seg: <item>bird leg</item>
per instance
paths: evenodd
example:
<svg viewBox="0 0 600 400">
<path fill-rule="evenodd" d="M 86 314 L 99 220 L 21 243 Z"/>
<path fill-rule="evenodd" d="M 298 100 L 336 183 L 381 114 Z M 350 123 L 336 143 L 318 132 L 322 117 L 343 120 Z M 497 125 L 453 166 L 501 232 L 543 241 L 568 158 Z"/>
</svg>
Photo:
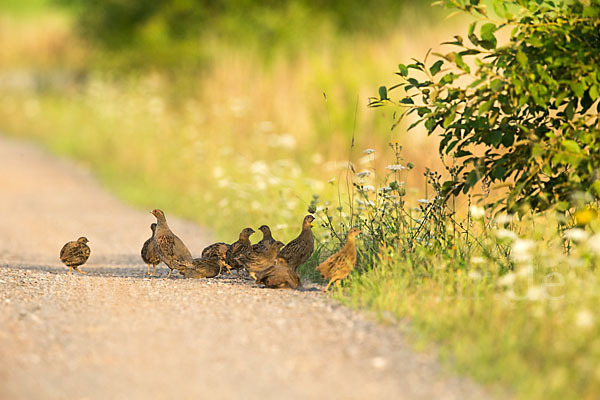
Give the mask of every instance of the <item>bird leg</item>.
<svg viewBox="0 0 600 400">
<path fill-rule="evenodd" d="M 82 271 L 77 267 L 73 267 L 74 270 L 82 274 L 87 274 L 87 272 Z"/>
<path fill-rule="evenodd" d="M 150 263 L 148 263 L 147 266 L 148 267 L 147 271 L 147 275 L 150 275 Z"/>
<path fill-rule="evenodd" d="M 154 263 L 153 268 L 152 276 L 157 276 L 156 271 L 156 263 L 155 265 Z"/>
<path fill-rule="evenodd" d="M 229 264 L 225 263 L 224 264 L 224 265 L 226 269 L 227 274 L 230 275 L 231 275 L 231 266 Z"/>
<path fill-rule="evenodd" d="M 170 269 L 170 271 L 167 278 L 171 278 L 172 273 L 173 269 Z"/>
<path fill-rule="evenodd" d="M 327 292 L 330 286 L 334 281 L 335 280 L 331 279 L 325 289 L 323 289 L 323 292 Z"/>
<path fill-rule="evenodd" d="M 69 267 L 69 276 L 72 272 L 72 267 Z"/>
</svg>

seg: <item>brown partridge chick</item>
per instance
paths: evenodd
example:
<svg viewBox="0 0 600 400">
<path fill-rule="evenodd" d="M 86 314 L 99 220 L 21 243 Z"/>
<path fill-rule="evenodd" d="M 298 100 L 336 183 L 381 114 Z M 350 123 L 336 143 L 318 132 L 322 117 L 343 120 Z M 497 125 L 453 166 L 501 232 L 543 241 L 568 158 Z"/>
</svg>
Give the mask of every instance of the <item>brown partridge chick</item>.
<svg viewBox="0 0 600 400">
<path fill-rule="evenodd" d="M 91 253 L 91 249 L 87 244 L 89 240 L 85 237 L 81 237 L 76 241 L 69 241 L 63 246 L 60 252 L 60 258 L 63 263 L 70 268 L 69 273 L 70 275 L 73 269 L 85 275 L 86 272 L 81 271 L 78 267 L 84 264 L 88 259 Z"/>
<path fill-rule="evenodd" d="M 267 250 L 263 252 L 257 252 L 252 250 L 238 257 L 237 260 L 244 265 L 250 274 L 259 272 L 275 264 L 279 251 L 284 245 L 282 242 L 278 241 L 267 245 Z"/>
<path fill-rule="evenodd" d="M 184 274 L 186 278 L 211 278 L 219 275 L 221 271 L 221 267 L 217 259 L 213 258 L 197 258 L 193 260 L 193 268 L 188 268 Z"/>
<path fill-rule="evenodd" d="M 327 291 L 332 283 L 337 282 L 338 286 L 341 280 L 346 278 L 354 267 L 356 262 L 355 236 L 362 232 L 357 228 L 353 228 L 348 232 L 345 245 L 337 252 L 332 255 L 320 264 L 317 269 L 321 274 L 323 278 L 329 280 L 327 287 L 322 291 Z"/>
<path fill-rule="evenodd" d="M 276 241 L 272 236 L 270 228 L 266 225 L 262 225 L 259 229 L 263 234 L 263 238 L 257 243 L 251 246 L 253 251 L 259 253 L 265 252 L 269 249 L 271 244 L 275 243 Z"/>
<path fill-rule="evenodd" d="M 141 256 L 143 260 L 148 266 L 147 275 L 156 276 L 156 266 L 161 262 L 157 252 L 154 237 L 157 225 L 156 223 L 152 223 L 150 226 L 152 232 L 152 236 L 144 242 L 143 246 L 141 250 Z M 154 272 L 150 273 L 150 265 L 154 266 L 153 267 L 153 271 Z"/>
<path fill-rule="evenodd" d="M 213 258 L 219 263 L 222 272 L 224 267 L 230 273 L 227 267 L 226 262 L 226 256 L 227 252 L 231 245 L 221 242 L 215 243 L 206 247 L 202 252 L 202 258 L 206 259 Z"/>
<path fill-rule="evenodd" d="M 312 231 L 311 229 L 314 218 L 312 215 L 308 215 L 304 218 L 301 232 L 297 238 L 289 242 L 286 246 L 281 249 L 279 256 L 287 261 L 289 267 L 296 271 L 300 265 L 304 263 L 311 255 L 314 249 L 314 241 Z"/>
<path fill-rule="evenodd" d="M 170 229 L 168 225 L 163 211 L 156 209 L 151 212 L 157 219 L 157 227 L 155 231 L 154 238 L 156 246 L 156 250 L 161 261 L 165 263 L 170 269 L 168 277 L 170 277 L 174 268 L 184 275 L 185 269 L 193 267 L 193 259 L 190 252 L 181 239 L 174 234 Z"/>
<path fill-rule="evenodd" d="M 233 269 L 237 270 L 238 278 L 240 275 L 240 270 L 244 268 L 244 265 L 237 259 L 241 256 L 252 250 L 252 245 L 249 238 L 255 231 L 251 228 L 247 227 L 242 230 L 239 236 L 238 241 L 234 242 L 228 250 L 226 254 L 226 263 L 225 267 L 227 268 L 229 272 Z"/>
<path fill-rule="evenodd" d="M 264 284 L 267 288 L 282 289 L 296 289 L 300 284 L 300 279 L 295 269 L 290 267 L 284 259 L 278 256 L 275 265 L 271 266 L 264 270 L 257 273 L 251 273 L 251 276 L 253 276 L 258 284 Z"/>
</svg>

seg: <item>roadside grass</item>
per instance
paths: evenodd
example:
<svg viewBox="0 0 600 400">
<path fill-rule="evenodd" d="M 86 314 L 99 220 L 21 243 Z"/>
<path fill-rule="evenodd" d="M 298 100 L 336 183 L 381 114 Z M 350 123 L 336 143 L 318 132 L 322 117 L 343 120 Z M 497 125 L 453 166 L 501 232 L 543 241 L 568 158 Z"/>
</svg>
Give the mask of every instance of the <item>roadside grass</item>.
<svg viewBox="0 0 600 400">
<path fill-rule="evenodd" d="M 390 112 L 367 110 L 362 102 L 387 75 L 408 40 L 403 30 L 393 33 L 382 42 L 363 37 L 324 38 L 331 45 L 303 51 L 292 59 L 275 53 L 267 66 L 249 50 L 231 48 L 216 41 L 208 48 L 213 60 L 211 67 L 192 75 L 176 76 L 160 73 L 118 76 L 91 70 L 82 78 L 72 78 L 86 61 L 88 51 L 73 35 L 67 18 L 38 18 L 34 24 L 11 18 L 0 19 L 1 66 L 0 128 L 4 133 L 41 142 L 55 153 L 75 159 L 95 173 L 111 189 L 128 202 L 149 209 L 159 207 L 214 229 L 216 240 L 234 241 L 242 227 L 270 224 L 276 238 L 287 242 L 298 234 L 303 216 L 310 210 L 315 212 L 316 251 L 300 272 L 312 281 L 320 279 L 313 267 L 342 244 L 346 231 L 355 224 L 363 228 L 356 271 L 333 296 L 349 306 L 374 310 L 384 320 L 408 321 L 415 344 L 436 343 L 451 365 L 481 381 L 508 387 L 522 399 L 595 399 L 600 391 L 600 342 L 598 265 L 600 249 L 597 218 L 575 230 L 554 214 L 492 217 L 476 207 L 465 212 L 467 199 L 458 199 L 456 210 L 442 204 L 436 191 L 438 178 L 425 168 L 440 169 L 435 140 L 412 134 L 407 138 L 389 132 Z M 57 47 L 65 57 L 49 57 Z M 68 70 L 66 77 L 55 71 Z"/>
<path fill-rule="evenodd" d="M 343 233 L 352 225 L 361 227 L 363 232 L 360 242 L 358 267 L 341 289 L 333 290 L 333 297 L 352 307 L 372 310 L 384 321 L 402 321 L 410 326 L 410 334 L 417 345 L 426 347 L 433 342 L 441 355 L 462 372 L 488 384 L 500 397 L 513 396 L 524 399 L 595 399 L 600 392 L 600 324 L 598 312 L 600 308 L 600 223 L 596 207 L 582 208 L 571 219 L 553 211 L 537 216 L 524 209 L 522 215 L 491 215 L 478 205 L 472 205 L 464 216 L 440 199 L 437 174 L 429 174 L 430 196 L 416 201 L 407 199 L 401 179 L 411 171 L 395 161 L 383 174 L 375 168 L 369 176 L 354 176 L 353 209 L 346 209 L 341 225 Z M 401 160 L 399 146 L 393 144 L 395 155 L 391 160 Z"/>
</svg>

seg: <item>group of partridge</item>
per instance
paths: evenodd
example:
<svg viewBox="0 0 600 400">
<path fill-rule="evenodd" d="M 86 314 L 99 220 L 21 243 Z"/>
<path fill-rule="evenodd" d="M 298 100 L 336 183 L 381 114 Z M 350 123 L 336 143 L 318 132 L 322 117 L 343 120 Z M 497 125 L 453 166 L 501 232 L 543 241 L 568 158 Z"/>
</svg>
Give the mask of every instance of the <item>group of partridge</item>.
<svg viewBox="0 0 600 400">
<path fill-rule="evenodd" d="M 157 218 L 157 223 L 151 223 L 152 236 L 142 245 L 141 256 L 148 267 L 147 275 L 156 276 L 156 266 L 163 262 L 170 268 L 169 279 L 174 269 L 187 278 L 212 278 L 224 273 L 231 274 L 232 270 L 236 270 L 236 276 L 248 275 L 257 283 L 268 288 L 280 288 L 297 289 L 301 284 L 298 272 L 299 266 L 306 262 L 314 250 L 314 240 L 311 228 L 314 218 L 311 214 L 304 217 L 300 234 L 286 245 L 282 242 L 273 238 L 270 228 L 266 225 L 259 227 L 264 237 L 258 243 L 252 244 L 249 237 L 255 232 L 250 226 L 242 230 L 237 241 L 231 244 L 222 242 L 211 244 L 202 251 L 201 258 L 194 258 L 182 240 L 171 231 L 163 211 L 156 209 L 150 212 Z M 355 237 L 361 232 L 356 227 L 348 231 L 345 245 L 337 252 L 331 255 L 317 267 L 323 278 L 329 281 L 323 291 L 327 291 L 334 282 L 338 284 L 349 275 L 356 261 Z M 60 260 L 68 267 L 81 273 L 85 273 L 78 268 L 89 259 L 91 253 L 87 237 L 81 237 L 76 241 L 70 241 L 63 246 L 60 253 Z M 153 271 L 149 272 L 152 264 Z"/>
</svg>

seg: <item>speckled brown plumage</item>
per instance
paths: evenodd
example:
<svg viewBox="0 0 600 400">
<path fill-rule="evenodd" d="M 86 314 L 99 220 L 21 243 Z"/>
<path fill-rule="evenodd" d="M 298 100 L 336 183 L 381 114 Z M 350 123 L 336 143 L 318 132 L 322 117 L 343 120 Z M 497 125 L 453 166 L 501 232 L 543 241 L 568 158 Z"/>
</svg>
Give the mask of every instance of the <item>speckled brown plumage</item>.
<svg viewBox="0 0 600 400">
<path fill-rule="evenodd" d="M 226 256 L 226 267 L 229 271 L 233 269 L 237 270 L 237 275 L 240 276 L 240 270 L 244 268 L 244 265 L 237 258 L 245 254 L 250 251 L 252 245 L 249 239 L 254 232 L 252 228 L 247 227 L 242 230 L 239 236 L 238 241 L 234 242 L 228 250 Z"/>
<path fill-rule="evenodd" d="M 184 275 L 185 269 L 193 267 L 193 259 L 190 252 L 181 239 L 174 234 L 170 229 L 167 223 L 165 215 L 161 210 L 156 209 L 151 212 L 157 219 L 157 226 L 154 237 L 157 252 L 161 261 L 165 263 L 170 269 L 168 277 L 170 277 L 174 268 Z"/>
<path fill-rule="evenodd" d="M 69 267 L 69 275 L 73 269 L 83 274 L 87 273 L 82 271 L 78 267 L 84 264 L 88 259 L 91 253 L 91 249 L 87 244 L 89 240 L 85 237 L 81 237 L 76 241 L 69 241 L 63 246 L 60 252 L 60 259 L 65 265 Z"/>
<path fill-rule="evenodd" d="M 228 249 L 232 246 L 226 243 L 221 242 L 215 243 L 208 246 L 202 251 L 202 258 L 207 259 L 211 258 L 217 260 L 220 266 L 221 271 L 226 270 L 230 274 L 229 268 L 226 264 L 226 256 Z"/>
<path fill-rule="evenodd" d="M 267 252 L 271 245 L 277 241 L 272 237 L 271 229 L 266 225 L 262 225 L 259 229 L 263 234 L 263 238 L 257 243 L 252 246 L 252 250 L 257 253 Z"/>
<path fill-rule="evenodd" d="M 314 250 L 314 241 L 311 228 L 311 224 L 314 219 L 313 215 L 306 215 L 303 221 L 302 230 L 298 237 L 291 241 L 280 251 L 279 256 L 286 260 L 289 267 L 297 271 L 298 267 L 308 259 Z"/>
<path fill-rule="evenodd" d="M 337 252 L 332 255 L 320 264 L 317 269 L 321 274 L 323 278 L 330 280 L 324 291 L 327 291 L 332 283 L 337 282 L 337 284 L 348 276 L 356 263 L 356 257 L 355 238 L 361 231 L 357 228 L 353 228 L 348 232 L 345 245 Z"/>
<path fill-rule="evenodd" d="M 154 241 L 154 237 L 157 225 L 156 223 L 152 223 L 150 226 L 152 233 L 151 237 L 145 241 L 142 247 L 141 252 L 141 256 L 143 260 L 148 266 L 147 275 L 156 276 L 156 265 L 160 264 L 160 259 L 157 252 L 155 243 Z M 153 271 L 154 272 L 150 273 L 150 265 L 154 266 L 153 267 Z"/>
<path fill-rule="evenodd" d="M 275 265 L 268 267 L 268 268 L 257 273 L 251 273 L 251 276 L 255 279 L 258 284 L 264 285 L 268 288 L 281 289 L 296 289 L 300 284 L 300 279 L 295 269 L 290 267 L 284 259 L 280 257 L 277 257 Z"/>
<path fill-rule="evenodd" d="M 247 269 L 249 273 L 256 273 L 274 265 L 279 251 L 284 244 L 279 241 L 277 241 L 270 244 L 266 245 L 267 249 L 265 251 L 259 252 L 254 251 L 254 249 L 238 257 L 237 260 Z"/>
<path fill-rule="evenodd" d="M 216 258 L 212 257 L 213 258 L 197 258 L 193 260 L 193 268 L 189 268 L 184 272 L 185 278 L 211 278 L 216 276 L 220 274 L 221 270 L 221 266 Z"/>
</svg>

